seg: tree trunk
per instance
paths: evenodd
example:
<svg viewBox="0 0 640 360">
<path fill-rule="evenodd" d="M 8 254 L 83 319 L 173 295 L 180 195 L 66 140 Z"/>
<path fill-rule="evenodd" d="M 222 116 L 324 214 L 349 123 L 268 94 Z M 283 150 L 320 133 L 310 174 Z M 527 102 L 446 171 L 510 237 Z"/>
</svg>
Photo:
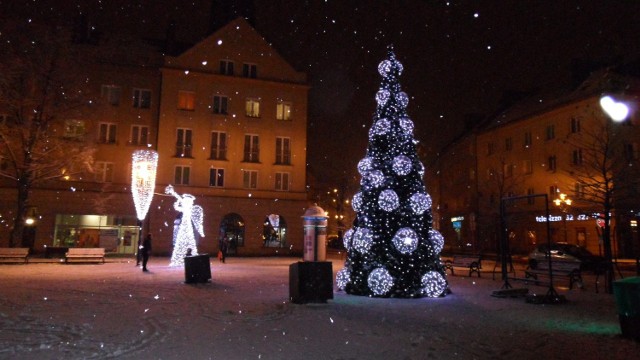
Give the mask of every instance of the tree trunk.
<svg viewBox="0 0 640 360">
<path fill-rule="evenodd" d="M 613 294 L 613 282 L 614 278 L 613 265 L 613 256 L 611 244 L 611 238 L 610 233 L 611 231 L 609 221 L 610 223 L 610 215 L 611 207 L 608 203 L 608 201 L 605 201 L 604 214 L 603 241 L 604 254 L 605 262 L 605 293 L 609 294 Z"/>
<path fill-rule="evenodd" d="M 26 216 L 29 205 L 30 182 L 24 177 L 18 181 L 17 208 L 16 215 L 14 221 L 14 225 L 10 234 L 9 246 L 14 247 L 19 245 L 27 247 L 32 247 L 32 244 L 27 244 L 23 243 L 24 237 L 25 224 Z"/>
</svg>

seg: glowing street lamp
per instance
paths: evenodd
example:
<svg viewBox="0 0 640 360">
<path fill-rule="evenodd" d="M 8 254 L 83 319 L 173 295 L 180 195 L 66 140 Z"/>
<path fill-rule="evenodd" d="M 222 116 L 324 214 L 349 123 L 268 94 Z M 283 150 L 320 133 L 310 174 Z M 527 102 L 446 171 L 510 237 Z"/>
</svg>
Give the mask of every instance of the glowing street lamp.
<svg viewBox="0 0 640 360">
<path fill-rule="evenodd" d="M 623 102 L 615 101 L 612 97 L 608 96 L 603 96 L 600 100 L 600 104 L 605 113 L 615 122 L 620 122 L 624 121 L 627 117 L 629 113 L 629 109 L 627 105 Z"/>
<path fill-rule="evenodd" d="M 560 206 L 559 207 L 564 205 L 569 206 L 571 206 L 572 202 L 572 200 L 568 198 L 568 197 L 566 194 L 562 193 L 560 193 L 558 198 L 554 200 L 553 200 L 556 206 Z"/>
<path fill-rule="evenodd" d="M 139 244 L 142 237 L 142 222 L 148 212 L 154 194 L 158 159 L 158 153 L 153 150 L 146 149 L 134 151 L 132 155 L 132 176 L 131 189 L 138 220 L 139 233 L 138 240 Z"/>
<path fill-rule="evenodd" d="M 565 242 L 567 242 L 568 238 L 567 233 L 567 223 L 566 225 L 567 211 L 568 207 L 572 205 L 572 200 L 568 198 L 568 197 L 565 193 L 560 193 L 558 198 L 554 199 L 553 201 L 556 206 L 560 207 L 563 214 L 564 237 Z"/>
</svg>

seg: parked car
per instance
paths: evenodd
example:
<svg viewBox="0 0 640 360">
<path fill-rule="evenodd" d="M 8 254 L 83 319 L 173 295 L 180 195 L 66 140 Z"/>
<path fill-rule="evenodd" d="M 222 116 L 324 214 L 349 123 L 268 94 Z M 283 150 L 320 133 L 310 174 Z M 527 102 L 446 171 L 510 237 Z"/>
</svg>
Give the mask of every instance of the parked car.
<svg viewBox="0 0 640 360">
<path fill-rule="evenodd" d="M 575 262 L 580 264 L 580 269 L 584 271 L 597 271 L 601 268 L 604 261 L 603 257 L 595 255 L 590 252 L 586 249 L 578 245 L 561 242 L 551 244 L 551 253 L 552 261 L 562 261 Z M 539 261 L 547 261 L 549 252 L 547 244 L 539 244 L 529 255 L 529 268 L 536 269 Z"/>
<path fill-rule="evenodd" d="M 327 238 L 326 242 L 327 248 L 338 250 L 345 250 L 343 239 L 337 235 L 329 235 Z"/>
</svg>

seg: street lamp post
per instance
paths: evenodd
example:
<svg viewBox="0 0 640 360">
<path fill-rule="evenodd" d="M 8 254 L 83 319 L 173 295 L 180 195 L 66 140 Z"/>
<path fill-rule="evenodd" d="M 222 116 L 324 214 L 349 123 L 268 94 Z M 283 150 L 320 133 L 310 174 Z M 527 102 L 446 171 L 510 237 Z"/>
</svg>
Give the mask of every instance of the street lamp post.
<svg viewBox="0 0 640 360">
<path fill-rule="evenodd" d="M 604 207 L 603 205 L 604 219 L 604 223 L 602 235 L 602 242 L 604 250 L 605 264 L 605 292 L 609 294 L 613 294 L 613 282 L 614 278 L 612 261 L 613 255 L 611 245 L 611 229 L 609 224 L 611 207 L 611 200 L 608 194 L 605 194 Z M 600 105 L 605 115 L 614 122 L 623 122 L 629 117 L 629 108 L 625 102 L 617 100 L 610 96 L 603 96 L 600 100 Z"/>
<path fill-rule="evenodd" d="M 554 199 L 553 201 L 556 206 L 560 207 L 561 210 L 563 214 L 564 239 L 564 243 L 568 242 L 567 226 L 567 213 L 568 207 L 572 205 L 572 200 L 568 198 L 567 194 L 561 193 L 560 193 L 558 198 Z"/>
<path fill-rule="evenodd" d="M 138 258 L 139 248 L 142 237 L 142 230 L 143 222 L 149 209 L 154 194 L 158 159 L 158 153 L 153 150 L 145 149 L 134 151 L 132 155 L 132 178 L 131 187 L 132 195 L 137 215 L 139 232 L 138 237 L 138 249 L 136 249 L 136 255 Z"/>
</svg>

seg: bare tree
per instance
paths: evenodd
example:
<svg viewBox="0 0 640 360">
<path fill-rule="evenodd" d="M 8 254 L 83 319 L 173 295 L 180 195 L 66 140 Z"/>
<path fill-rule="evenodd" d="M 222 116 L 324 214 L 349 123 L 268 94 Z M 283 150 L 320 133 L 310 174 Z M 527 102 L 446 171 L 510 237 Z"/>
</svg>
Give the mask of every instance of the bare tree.
<svg viewBox="0 0 640 360">
<path fill-rule="evenodd" d="M 59 28 L 41 26 L 28 22 L 3 21 L 0 27 L 0 67 L 0 113 L 4 115 L 4 120 L 0 126 L 0 177 L 8 179 L 16 185 L 17 207 L 9 242 L 9 246 L 23 245 L 31 248 L 33 239 L 24 239 L 23 234 L 27 212 L 30 206 L 32 189 L 39 183 L 62 178 L 68 179 L 90 170 L 93 159 L 93 147 L 83 138 L 82 122 L 71 121 L 80 117 L 82 108 L 90 103 L 84 88 L 86 81 L 79 75 L 82 68 L 72 46 L 70 34 Z"/>
<path fill-rule="evenodd" d="M 492 161 L 488 162 L 487 174 L 482 175 L 478 173 L 478 186 L 479 190 L 482 195 L 478 203 L 479 207 L 478 225 L 483 228 L 482 232 L 488 237 L 494 239 L 494 249 L 498 248 L 497 242 L 501 235 L 500 222 L 500 202 L 502 198 L 518 195 L 523 195 L 524 191 L 523 187 L 525 178 L 524 171 L 520 169 L 514 164 L 509 161 L 506 157 L 495 155 Z"/>
<path fill-rule="evenodd" d="M 629 120 L 625 123 L 616 123 L 599 114 L 595 114 L 588 119 L 583 119 L 590 122 L 587 127 L 583 125 L 581 131 L 571 134 L 566 142 L 572 149 L 572 157 L 573 167 L 568 173 L 576 183 L 576 201 L 597 212 L 603 217 L 602 240 L 606 267 L 605 271 L 606 291 L 612 294 L 612 284 L 613 280 L 611 232 L 610 221 L 613 211 L 621 211 L 626 199 L 638 199 L 637 189 L 639 184 L 638 178 L 639 174 L 637 156 L 632 146 L 634 136 L 637 142 L 638 133 L 636 129 L 630 125 Z"/>
</svg>

